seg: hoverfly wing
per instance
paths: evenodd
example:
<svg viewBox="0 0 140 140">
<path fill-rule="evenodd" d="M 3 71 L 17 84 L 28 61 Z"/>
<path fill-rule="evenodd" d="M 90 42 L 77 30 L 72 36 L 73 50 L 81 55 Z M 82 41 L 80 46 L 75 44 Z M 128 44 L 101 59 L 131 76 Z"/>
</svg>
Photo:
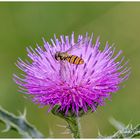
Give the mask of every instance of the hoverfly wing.
<svg viewBox="0 0 140 140">
<path fill-rule="evenodd" d="M 81 44 L 82 46 L 84 44 L 86 40 L 81 39 L 80 41 L 79 41 L 75 44 L 70 47 L 66 52 L 67 53 L 69 53 L 70 52 L 81 48 Z"/>
</svg>

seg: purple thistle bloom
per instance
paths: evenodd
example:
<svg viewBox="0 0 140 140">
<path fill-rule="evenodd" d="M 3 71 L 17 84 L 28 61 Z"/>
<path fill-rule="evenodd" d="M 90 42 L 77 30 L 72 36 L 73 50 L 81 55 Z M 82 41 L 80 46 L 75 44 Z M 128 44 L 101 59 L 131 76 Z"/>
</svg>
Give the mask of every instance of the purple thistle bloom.
<svg viewBox="0 0 140 140">
<path fill-rule="evenodd" d="M 92 34 L 90 38 L 86 33 L 86 36 L 79 35 L 76 42 L 74 38 L 74 33 L 72 33 L 71 37 L 61 35 L 59 40 L 54 35 L 54 40 L 51 39 L 51 44 L 50 44 L 44 40 L 44 47 L 39 47 L 37 44 L 37 48 L 33 49 L 31 47 L 27 48 L 28 56 L 32 61 L 32 62 L 27 61 L 25 62 L 20 59 L 18 60 L 17 65 L 25 74 L 22 74 L 22 79 L 14 74 L 14 79 L 16 83 L 20 86 L 20 91 L 26 94 L 31 95 L 32 101 L 43 106 L 49 105 L 50 107 L 49 112 L 56 105 L 60 105 L 60 111 L 64 111 L 66 115 L 70 109 L 75 115 L 81 110 L 87 112 L 89 107 L 93 111 L 96 111 L 97 105 L 102 106 L 104 105 L 104 101 L 106 98 L 110 98 L 111 94 L 119 90 L 121 83 L 129 77 L 130 70 L 127 66 L 128 62 L 124 62 L 124 57 L 118 60 L 118 58 L 123 51 L 119 51 L 115 56 L 115 49 L 107 43 L 104 48 L 103 51 L 99 50 L 100 43 L 98 37 L 94 45 L 92 42 L 93 36 Z M 55 56 L 56 52 L 65 52 L 72 47 L 71 54 L 80 57 L 84 60 L 84 64 L 72 64 L 65 60 L 56 60 Z"/>
</svg>

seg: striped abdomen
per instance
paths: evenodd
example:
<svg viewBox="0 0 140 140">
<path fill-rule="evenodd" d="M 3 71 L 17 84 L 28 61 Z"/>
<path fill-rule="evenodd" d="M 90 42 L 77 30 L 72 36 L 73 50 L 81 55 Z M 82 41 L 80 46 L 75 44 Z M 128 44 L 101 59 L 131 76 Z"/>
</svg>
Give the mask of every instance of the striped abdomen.
<svg viewBox="0 0 140 140">
<path fill-rule="evenodd" d="M 76 64 L 77 65 L 85 63 L 83 62 L 85 61 L 81 58 L 75 55 L 69 55 L 66 59 L 69 63 Z"/>
</svg>

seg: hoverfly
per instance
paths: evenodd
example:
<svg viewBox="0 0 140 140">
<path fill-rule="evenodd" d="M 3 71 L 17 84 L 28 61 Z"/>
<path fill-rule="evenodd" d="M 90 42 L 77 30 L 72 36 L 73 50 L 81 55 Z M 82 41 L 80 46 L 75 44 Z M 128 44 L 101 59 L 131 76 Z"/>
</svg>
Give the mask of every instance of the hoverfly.
<svg viewBox="0 0 140 140">
<path fill-rule="evenodd" d="M 76 48 L 78 47 L 74 47 L 79 44 L 80 42 L 81 44 L 81 39 L 78 43 L 72 46 L 67 50 L 64 52 L 59 51 L 55 53 L 55 59 L 58 61 L 65 61 L 65 60 L 72 64 L 74 64 L 79 65 L 84 63 L 84 62 L 83 58 L 80 57 L 76 55 L 68 54 L 75 49 L 78 49 L 80 47 Z"/>
</svg>

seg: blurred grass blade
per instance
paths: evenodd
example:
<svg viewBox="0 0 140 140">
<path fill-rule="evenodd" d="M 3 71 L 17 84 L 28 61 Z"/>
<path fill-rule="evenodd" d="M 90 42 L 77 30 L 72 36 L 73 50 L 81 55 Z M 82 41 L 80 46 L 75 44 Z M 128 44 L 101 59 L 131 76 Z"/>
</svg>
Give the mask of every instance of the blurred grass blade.
<svg viewBox="0 0 140 140">
<path fill-rule="evenodd" d="M 6 129 L 5 129 L 1 132 L 6 132 L 11 130 L 12 129 L 16 130 L 22 137 L 27 138 L 44 138 L 43 134 L 42 134 L 37 130 L 35 126 L 31 125 L 26 119 L 26 112 L 25 112 L 19 116 L 16 116 L 13 114 L 4 109 L 0 106 L 0 118 L 1 122 L 2 122 L 6 125 Z"/>
<path fill-rule="evenodd" d="M 118 121 L 112 117 L 109 119 L 109 122 L 118 130 L 123 130 L 125 127 L 126 126 L 122 123 Z"/>
</svg>

